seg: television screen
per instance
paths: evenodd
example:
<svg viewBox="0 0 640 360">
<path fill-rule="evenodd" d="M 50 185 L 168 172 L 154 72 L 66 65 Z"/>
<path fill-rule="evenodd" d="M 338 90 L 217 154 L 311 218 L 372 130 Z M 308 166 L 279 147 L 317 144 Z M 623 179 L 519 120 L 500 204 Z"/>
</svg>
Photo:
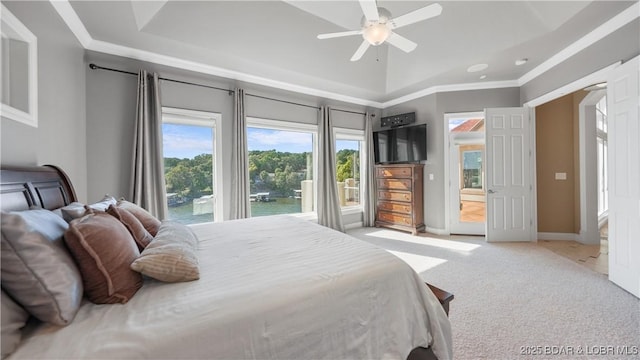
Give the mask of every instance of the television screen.
<svg viewBox="0 0 640 360">
<path fill-rule="evenodd" d="M 407 126 L 374 132 L 374 154 L 376 163 L 390 163 L 417 162 L 427 160 L 426 141 L 426 123 L 421 125 Z"/>
</svg>

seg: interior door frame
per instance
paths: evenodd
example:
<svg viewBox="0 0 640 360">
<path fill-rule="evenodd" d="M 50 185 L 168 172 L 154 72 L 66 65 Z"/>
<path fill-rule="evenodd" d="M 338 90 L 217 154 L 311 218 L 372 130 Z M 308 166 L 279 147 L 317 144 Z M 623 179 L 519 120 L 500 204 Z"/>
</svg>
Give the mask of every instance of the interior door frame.
<svg viewBox="0 0 640 360">
<path fill-rule="evenodd" d="M 581 165 L 579 174 L 580 178 L 580 187 L 579 191 L 580 197 L 580 228 L 576 241 L 585 244 L 600 245 L 600 239 L 598 213 L 597 176 L 597 163 L 596 112 L 595 108 L 598 101 L 604 96 L 606 96 L 606 89 L 589 92 L 579 105 L 579 161 Z"/>
<path fill-rule="evenodd" d="M 450 199 L 451 195 L 451 182 L 452 180 L 450 176 L 450 160 L 451 143 L 449 134 L 449 120 L 453 118 L 461 118 L 465 117 L 467 118 L 480 117 L 484 118 L 484 110 L 478 110 L 480 111 L 466 112 L 462 112 L 444 113 L 444 132 L 443 136 L 444 140 L 444 195 L 445 214 L 444 219 L 445 225 L 443 235 L 451 235 L 451 228 L 450 224 L 451 220 L 451 203 Z"/>
<path fill-rule="evenodd" d="M 567 94 L 580 90 L 597 83 L 607 82 L 609 72 L 622 64 L 621 60 L 614 63 L 565 85 L 524 103 L 523 106 L 528 106 L 531 110 L 530 118 L 533 130 L 532 131 L 533 141 L 531 146 L 533 153 L 533 160 L 534 168 L 532 174 L 534 174 L 532 179 L 533 185 L 533 225 L 536 232 L 538 227 L 537 222 L 537 189 L 536 160 L 535 125 L 536 121 L 535 116 L 535 109 L 536 107 L 561 97 Z M 581 215 L 586 213 L 586 202 L 581 201 L 580 206 Z M 586 223 L 581 222 L 581 231 L 586 229 Z M 581 148 L 580 153 L 581 158 L 585 155 Z M 586 191 L 582 185 L 580 191 Z M 536 238 L 540 238 L 539 233 Z"/>
</svg>

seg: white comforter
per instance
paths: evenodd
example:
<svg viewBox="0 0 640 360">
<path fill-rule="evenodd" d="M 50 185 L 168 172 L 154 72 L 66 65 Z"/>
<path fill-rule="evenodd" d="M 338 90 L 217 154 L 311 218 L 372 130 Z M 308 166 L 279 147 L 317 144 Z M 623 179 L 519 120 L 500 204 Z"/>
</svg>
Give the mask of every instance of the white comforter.
<svg viewBox="0 0 640 360">
<path fill-rule="evenodd" d="M 168 284 L 148 279 L 141 290 L 125 305 L 105 305 L 83 304 L 73 323 L 66 327 L 40 326 L 26 338 L 10 359 L 57 358 L 112 359 L 132 358 L 199 359 L 405 359 L 413 348 L 431 346 L 440 359 L 452 358 L 451 334 L 449 322 L 437 299 L 408 265 L 390 253 L 349 236 L 294 217 L 278 216 L 192 226 L 201 241 L 199 255 L 201 278 L 195 282 Z"/>
</svg>

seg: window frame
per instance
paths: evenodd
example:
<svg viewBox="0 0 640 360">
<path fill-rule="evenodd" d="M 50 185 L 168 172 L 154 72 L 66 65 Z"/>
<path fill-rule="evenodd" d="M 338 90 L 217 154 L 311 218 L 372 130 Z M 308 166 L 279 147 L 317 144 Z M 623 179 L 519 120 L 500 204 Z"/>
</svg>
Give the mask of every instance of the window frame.
<svg viewBox="0 0 640 360">
<path fill-rule="evenodd" d="M 364 206 L 363 202 L 364 196 L 363 178 L 364 174 L 363 169 L 363 164 L 365 164 L 366 158 L 365 133 L 364 130 L 346 128 L 334 127 L 334 139 L 337 143 L 338 140 L 343 140 L 360 141 L 360 183 L 359 196 L 360 202 L 358 205 L 354 205 L 341 207 L 341 211 L 343 215 L 362 213 L 364 210 Z M 336 175 L 337 173 L 337 166 L 336 168 Z"/>
<path fill-rule="evenodd" d="M 246 119 L 247 132 L 249 128 L 258 128 L 270 130 L 288 131 L 295 132 L 308 132 L 312 134 L 312 171 L 314 176 L 313 181 L 313 211 L 309 212 L 292 213 L 287 215 L 294 216 L 309 220 L 313 220 L 317 219 L 317 205 L 318 195 L 317 187 L 318 157 L 319 148 L 318 139 L 318 128 L 317 124 L 313 124 L 293 122 L 282 120 L 267 119 L 247 116 Z M 247 157 L 249 151 L 247 142 Z"/>
<path fill-rule="evenodd" d="M 595 105 L 596 117 L 596 144 L 598 148 L 596 153 L 599 158 L 600 147 L 602 147 L 602 164 L 598 161 L 596 170 L 598 173 L 597 181 L 598 193 L 598 217 L 602 218 L 608 215 L 608 183 L 607 170 L 609 165 L 608 162 L 608 121 L 607 96 L 605 93 Z M 598 113 L 602 119 L 602 127 L 598 120 Z M 605 109 L 601 108 L 602 105 Z"/>
<path fill-rule="evenodd" d="M 224 217 L 224 193 L 223 188 L 224 184 L 222 164 L 222 159 L 218 159 L 219 154 L 223 154 L 222 141 L 218 138 L 222 131 L 222 114 L 208 111 L 193 110 L 173 107 L 166 107 L 162 106 L 162 123 L 182 125 L 209 127 L 213 130 L 212 143 L 214 151 L 212 158 L 212 169 L 214 185 L 213 189 L 214 203 L 214 211 L 213 222 L 222 222 Z"/>
</svg>

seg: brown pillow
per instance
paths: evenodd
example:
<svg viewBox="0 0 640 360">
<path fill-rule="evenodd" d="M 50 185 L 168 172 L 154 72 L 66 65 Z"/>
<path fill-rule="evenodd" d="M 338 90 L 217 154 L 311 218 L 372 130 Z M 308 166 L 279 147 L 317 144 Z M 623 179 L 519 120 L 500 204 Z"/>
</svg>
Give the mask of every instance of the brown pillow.
<svg viewBox="0 0 640 360">
<path fill-rule="evenodd" d="M 143 251 L 148 244 L 153 240 L 153 236 L 147 231 L 139 220 L 132 214 L 127 210 L 123 208 L 119 208 L 111 204 L 107 210 L 107 213 L 113 216 L 121 222 L 127 229 L 133 237 L 138 247 L 139 251 Z"/>
<path fill-rule="evenodd" d="M 130 269 L 130 265 L 140 254 L 136 244 L 132 236 L 123 224 L 114 217 L 106 213 L 95 213 L 73 220 L 69 225 L 69 229 L 65 232 L 64 239 L 79 268 L 82 275 L 85 294 L 89 300 L 97 304 L 110 303 L 126 303 L 137 291 L 143 284 L 142 275 Z"/>
<path fill-rule="evenodd" d="M 144 227 L 151 235 L 155 237 L 157 233 L 160 226 L 161 222 L 146 210 L 138 205 L 122 199 L 117 202 L 116 206 L 120 208 L 124 208 L 131 213 L 142 223 Z"/>
</svg>

